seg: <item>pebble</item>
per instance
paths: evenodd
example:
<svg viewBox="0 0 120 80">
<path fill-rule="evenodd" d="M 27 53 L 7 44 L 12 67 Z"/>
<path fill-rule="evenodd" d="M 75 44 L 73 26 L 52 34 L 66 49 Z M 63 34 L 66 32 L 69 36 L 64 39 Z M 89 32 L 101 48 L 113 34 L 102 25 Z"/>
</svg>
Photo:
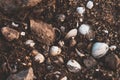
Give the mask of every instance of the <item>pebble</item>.
<svg viewBox="0 0 120 80">
<path fill-rule="evenodd" d="M 68 80 L 67 77 L 68 76 L 65 76 L 60 79 L 61 80 Z"/>
<path fill-rule="evenodd" d="M 114 51 L 117 47 L 114 45 L 112 45 L 108 48 L 112 51 Z"/>
<path fill-rule="evenodd" d="M 33 70 L 32 68 L 27 69 L 29 70 L 24 70 L 19 72 L 15 74 L 11 74 L 7 79 L 8 80 L 33 80 L 34 79 L 34 75 Z"/>
<path fill-rule="evenodd" d="M 52 46 L 50 49 L 50 53 L 53 57 L 54 56 L 60 55 L 61 51 L 61 50 L 62 49 L 57 46 Z"/>
<path fill-rule="evenodd" d="M 21 34 L 20 32 L 21 36 L 25 36 L 25 32 L 21 32 Z"/>
<path fill-rule="evenodd" d="M 7 27 L 3 27 L 1 30 L 2 33 L 5 38 L 9 41 L 11 41 L 19 38 L 19 32 L 17 30 Z"/>
<path fill-rule="evenodd" d="M 83 7 L 77 7 L 77 9 L 76 9 L 78 13 L 79 13 L 82 17 L 85 12 L 85 8 Z"/>
<path fill-rule="evenodd" d="M 85 66 L 89 69 L 95 66 L 97 63 L 95 59 L 91 57 L 89 57 L 85 59 L 84 58 L 83 62 Z"/>
<path fill-rule="evenodd" d="M 36 37 L 39 42 L 41 42 L 41 44 L 45 45 L 49 45 L 54 42 L 55 36 L 55 31 L 52 26 L 53 25 L 50 25 L 41 21 L 30 20 L 30 27 L 32 31 L 33 35 L 38 36 Z M 44 28 L 43 29 L 43 27 L 44 27 Z"/>
<path fill-rule="evenodd" d="M 74 38 L 73 36 L 72 39 L 70 41 L 70 47 L 74 47 L 76 44 L 77 43 L 75 39 Z"/>
<path fill-rule="evenodd" d="M 94 1 L 88 1 L 86 5 L 86 6 L 88 9 L 92 9 L 94 5 L 93 2 Z"/>
<path fill-rule="evenodd" d="M 120 60 L 118 56 L 114 54 L 110 54 L 106 56 L 105 59 L 105 65 L 109 68 L 113 70 L 118 70 L 116 69 L 120 68 Z"/>
<path fill-rule="evenodd" d="M 101 42 L 97 42 L 93 44 L 92 51 L 92 56 L 95 58 L 100 58 L 104 56 L 107 52 L 109 50 L 109 46 L 105 43 Z"/>
<path fill-rule="evenodd" d="M 82 24 L 79 28 L 80 29 L 78 29 L 81 34 L 84 35 L 89 34 L 90 30 L 90 26 L 86 24 Z"/>
<path fill-rule="evenodd" d="M 76 60 L 72 60 L 72 59 L 67 62 L 67 67 L 70 72 L 76 73 L 80 71 L 81 70 L 81 66 Z"/>
<path fill-rule="evenodd" d="M 58 14 L 58 20 L 62 22 L 64 22 L 64 21 L 66 17 L 64 14 L 60 14 L 59 16 Z"/>
<path fill-rule="evenodd" d="M 70 39 L 68 38 L 75 37 L 77 34 L 77 29 L 72 29 L 66 34 L 65 39 Z"/>
</svg>

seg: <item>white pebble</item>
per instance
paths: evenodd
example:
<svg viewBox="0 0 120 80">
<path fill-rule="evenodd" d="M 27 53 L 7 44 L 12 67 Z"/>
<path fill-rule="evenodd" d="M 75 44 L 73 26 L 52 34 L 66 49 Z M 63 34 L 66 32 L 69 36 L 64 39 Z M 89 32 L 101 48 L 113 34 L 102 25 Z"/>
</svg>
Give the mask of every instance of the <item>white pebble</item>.
<svg viewBox="0 0 120 80">
<path fill-rule="evenodd" d="M 52 56 L 56 56 L 60 54 L 61 52 L 61 48 L 60 48 L 57 46 L 52 46 L 50 49 L 50 53 Z"/>
<path fill-rule="evenodd" d="M 85 8 L 83 7 L 77 7 L 77 11 L 82 17 L 83 15 L 84 11 L 85 13 Z"/>
<path fill-rule="evenodd" d="M 92 50 L 92 56 L 96 58 L 100 58 L 104 56 L 107 52 L 109 50 L 109 46 L 105 43 L 99 42 L 97 42 L 93 45 Z"/>
<path fill-rule="evenodd" d="M 90 30 L 90 26 L 86 24 L 82 24 L 79 28 L 80 29 L 78 29 L 81 34 L 84 35 L 89 34 Z"/>
<path fill-rule="evenodd" d="M 33 40 L 27 40 L 25 43 L 25 44 L 31 46 L 29 47 L 34 47 L 35 44 Z"/>
<path fill-rule="evenodd" d="M 103 30 L 107 35 L 109 33 L 108 30 Z"/>
<path fill-rule="evenodd" d="M 68 61 L 67 64 L 68 69 L 70 72 L 74 72 L 75 73 L 80 71 L 81 70 L 81 66 L 76 60 L 72 60 L 72 59 Z"/>
<path fill-rule="evenodd" d="M 59 80 L 67 80 L 67 77 L 65 75 L 64 77 Z"/>
<path fill-rule="evenodd" d="M 21 32 L 21 36 L 25 36 L 25 32 Z"/>
<path fill-rule="evenodd" d="M 86 6 L 88 9 L 92 9 L 94 5 L 93 2 L 94 1 L 88 1 Z"/>
<path fill-rule="evenodd" d="M 116 49 L 117 47 L 114 45 L 113 45 L 108 48 L 112 51 Z"/>
<path fill-rule="evenodd" d="M 39 53 L 40 54 L 38 54 L 34 57 L 35 61 L 40 62 L 38 63 L 42 63 L 46 60 L 45 59 L 43 55 Z"/>
</svg>

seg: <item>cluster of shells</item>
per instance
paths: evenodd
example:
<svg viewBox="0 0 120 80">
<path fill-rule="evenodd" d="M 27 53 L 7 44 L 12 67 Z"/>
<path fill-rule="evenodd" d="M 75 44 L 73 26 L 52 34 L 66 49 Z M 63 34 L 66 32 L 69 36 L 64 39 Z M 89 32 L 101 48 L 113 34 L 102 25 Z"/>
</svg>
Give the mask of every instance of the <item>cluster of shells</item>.
<svg viewBox="0 0 120 80">
<path fill-rule="evenodd" d="M 30 19 L 30 27 L 32 35 L 36 37 L 37 38 L 36 40 L 41 44 L 48 55 L 52 56 L 53 57 L 58 57 L 60 58 L 58 58 L 60 62 L 64 63 L 64 61 L 62 57 L 60 57 L 60 56 L 64 55 L 62 53 L 62 49 L 67 45 L 65 45 L 66 43 L 64 42 L 69 41 L 69 46 L 67 47 L 74 47 L 75 50 L 78 55 L 81 58 L 87 55 L 83 52 L 80 52 L 80 48 L 79 50 L 76 46 L 79 42 L 76 39 L 76 37 L 81 36 L 85 39 L 86 39 L 91 42 L 95 39 L 95 32 L 92 28 L 92 26 L 81 21 L 84 19 L 80 18 L 80 22 L 84 23 L 82 24 L 80 26 L 78 22 L 76 28 L 74 28 L 70 30 L 66 33 L 65 31 L 65 27 L 63 26 L 59 29 L 57 29 L 50 24 L 46 23 L 42 21 L 38 21 L 36 20 Z M 91 48 L 90 52 L 91 54 L 89 55 L 93 57 L 89 59 L 93 61 L 91 62 L 88 60 L 84 60 L 83 64 L 84 63 L 86 67 L 93 65 L 95 66 L 96 60 L 97 60 L 103 57 L 107 54 L 110 54 L 106 57 L 105 61 L 108 66 L 109 67 L 113 69 L 114 69 L 118 68 L 120 64 L 120 60 L 117 55 L 113 54 L 106 53 L 110 50 L 115 50 L 116 48 L 116 46 L 115 45 L 111 45 L 109 48 L 109 44 L 105 42 L 96 42 L 98 41 L 94 42 Z M 22 37 L 20 36 L 25 36 L 25 32 L 20 32 L 15 29 L 8 27 L 10 26 L 4 26 L 6 27 L 2 27 L 1 31 L 6 40 L 11 41 L 17 40 Z M 46 58 L 46 55 L 38 50 L 34 49 L 34 47 L 37 43 L 36 44 L 34 40 L 28 39 L 29 40 L 25 41 L 25 45 L 27 45 L 33 48 L 33 49 L 30 54 L 34 59 L 34 61 L 38 62 L 38 64 L 44 63 Z M 74 59 L 71 59 L 67 61 L 66 66 L 69 72 L 77 73 L 77 72 L 81 71 L 82 67 L 80 62 Z M 81 7 L 77 7 L 76 11 L 80 16 L 84 16 L 85 11 L 85 7 L 79 6 Z M 56 39 L 57 40 L 56 30 L 60 33 L 59 38 L 61 34 L 62 35 L 63 32 L 67 34 L 64 35 L 64 39 L 59 39 L 56 46 L 54 43 Z M 64 21 L 66 17 L 64 14 L 60 14 L 58 17 L 58 21 L 63 22 L 65 22 Z M 87 5 L 85 6 L 89 9 L 92 9 L 94 5 L 93 6 L 93 1 L 88 1 Z M 111 63 L 110 59 L 113 58 L 115 63 L 118 63 L 114 65 L 114 66 L 109 63 Z M 31 3 L 26 5 L 27 6 L 33 6 L 35 5 L 30 4 L 35 2 L 29 2 Z M 65 76 L 60 80 L 67 80 L 67 77 Z M 12 23 L 13 26 L 18 27 L 19 25 Z M 44 46 L 50 47 L 47 49 L 49 50 L 45 50 Z M 61 74 L 61 72 L 56 72 L 58 73 L 51 73 L 54 74 Z M 8 9 L 8 7 L 4 7 L 2 8 L 7 8 L 4 10 Z M 8 4 L 10 3 L 6 3 L 5 5 Z M 13 6 L 8 5 L 11 7 Z M 28 0 L 31 1 L 33 0 Z M 36 0 L 35 1 L 36 3 Z M 93 62 L 95 63 L 92 63 Z"/>
</svg>

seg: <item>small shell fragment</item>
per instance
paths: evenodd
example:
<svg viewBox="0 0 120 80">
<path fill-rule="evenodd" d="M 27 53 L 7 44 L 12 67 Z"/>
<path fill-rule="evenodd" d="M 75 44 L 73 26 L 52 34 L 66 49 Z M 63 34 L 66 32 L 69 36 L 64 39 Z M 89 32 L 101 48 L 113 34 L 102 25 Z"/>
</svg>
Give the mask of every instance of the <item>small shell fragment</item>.
<svg viewBox="0 0 120 80">
<path fill-rule="evenodd" d="M 21 32 L 21 34 L 20 32 L 21 36 L 25 36 L 25 32 Z"/>
<path fill-rule="evenodd" d="M 88 1 L 86 5 L 86 6 L 88 9 L 92 9 L 94 5 L 93 2 L 94 1 Z"/>
<path fill-rule="evenodd" d="M 75 37 L 77 34 L 77 29 L 71 29 L 67 34 L 65 37 L 65 39 L 70 39 L 68 38 Z"/>
<path fill-rule="evenodd" d="M 72 59 L 67 62 L 67 67 L 69 71 L 75 73 L 80 71 L 81 70 L 81 66 L 76 60 L 72 60 Z"/>
<path fill-rule="evenodd" d="M 45 61 L 45 57 L 40 53 L 38 54 L 34 57 L 35 61 L 40 62 L 38 63 L 43 63 Z"/>
<path fill-rule="evenodd" d="M 58 20 L 62 22 L 65 20 L 66 16 L 64 14 L 60 14 L 59 16 L 58 14 Z"/>
<path fill-rule="evenodd" d="M 31 46 L 29 47 L 34 47 L 35 44 L 33 40 L 27 40 L 25 43 L 25 44 Z"/>
<path fill-rule="evenodd" d="M 68 80 L 67 77 L 68 76 L 65 76 L 60 79 L 61 80 Z"/>
<path fill-rule="evenodd" d="M 115 50 L 117 47 L 114 45 L 112 45 L 108 48 L 112 51 Z"/>
<path fill-rule="evenodd" d="M 89 34 L 90 30 L 90 26 L 86 24 L 82 24 L 79 28 L 80 29 L 78 29 L 81 34 L 84 35 Z"/>
<path fill-rule="evenodd" d="M 1 30 L 1 31 L 5 38 L 9 41 L 11 41 L 19 38 L 19 32 L 17 30 L 7 27 L 3 27 Z"/>
<path fill-rule="evenodd" d="M 85 13 L 85 8 L 83 7 L 77 7 L 77 11 L 82 17 L 83 15 L 84 11 Z"/>
<path fill-rule="evenodd" d="M 97 42 L 93 45 L 92 50 L 92 56 L 96 58 L 100 58 L 104 56 L 107 52 L 109 50 L 109 46 L 105 43 L 99 42 Z"/>
<path fill-rule="evenodd" d="M 52 56 L 56 56 L 60 54 L 61 52 L 61 48 L 60 48 L 57 46 L 52 46 L 50 49 L 50 53 Z"/>
</svg>

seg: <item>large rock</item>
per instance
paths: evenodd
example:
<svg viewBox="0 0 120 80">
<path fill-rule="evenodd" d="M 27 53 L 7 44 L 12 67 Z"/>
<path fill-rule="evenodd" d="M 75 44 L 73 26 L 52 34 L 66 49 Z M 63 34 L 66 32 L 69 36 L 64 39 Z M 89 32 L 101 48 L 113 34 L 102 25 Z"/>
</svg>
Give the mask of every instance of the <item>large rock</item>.
<svg viewBox="0 0 120 80">
<path fill-rule="evenodd" d="M 13 74 L 8 77 L 7 80 L 33 80 L 34 76 L 33 69 L 31 68 L 27 69 L 29 70 L 22 71 L 16 74 Z"/>
<path fill-rule="evenodd" d="M 43 44 L 48 45 L 49 45 L 54 41 L 55 37 L 55 32 L 52 26 L 48 24 L 41 21 L 30 20 L 30 25 L 32 32 L 35 36 L 36 38 L 37 36 L 37 40 Z"/>
</svg>

